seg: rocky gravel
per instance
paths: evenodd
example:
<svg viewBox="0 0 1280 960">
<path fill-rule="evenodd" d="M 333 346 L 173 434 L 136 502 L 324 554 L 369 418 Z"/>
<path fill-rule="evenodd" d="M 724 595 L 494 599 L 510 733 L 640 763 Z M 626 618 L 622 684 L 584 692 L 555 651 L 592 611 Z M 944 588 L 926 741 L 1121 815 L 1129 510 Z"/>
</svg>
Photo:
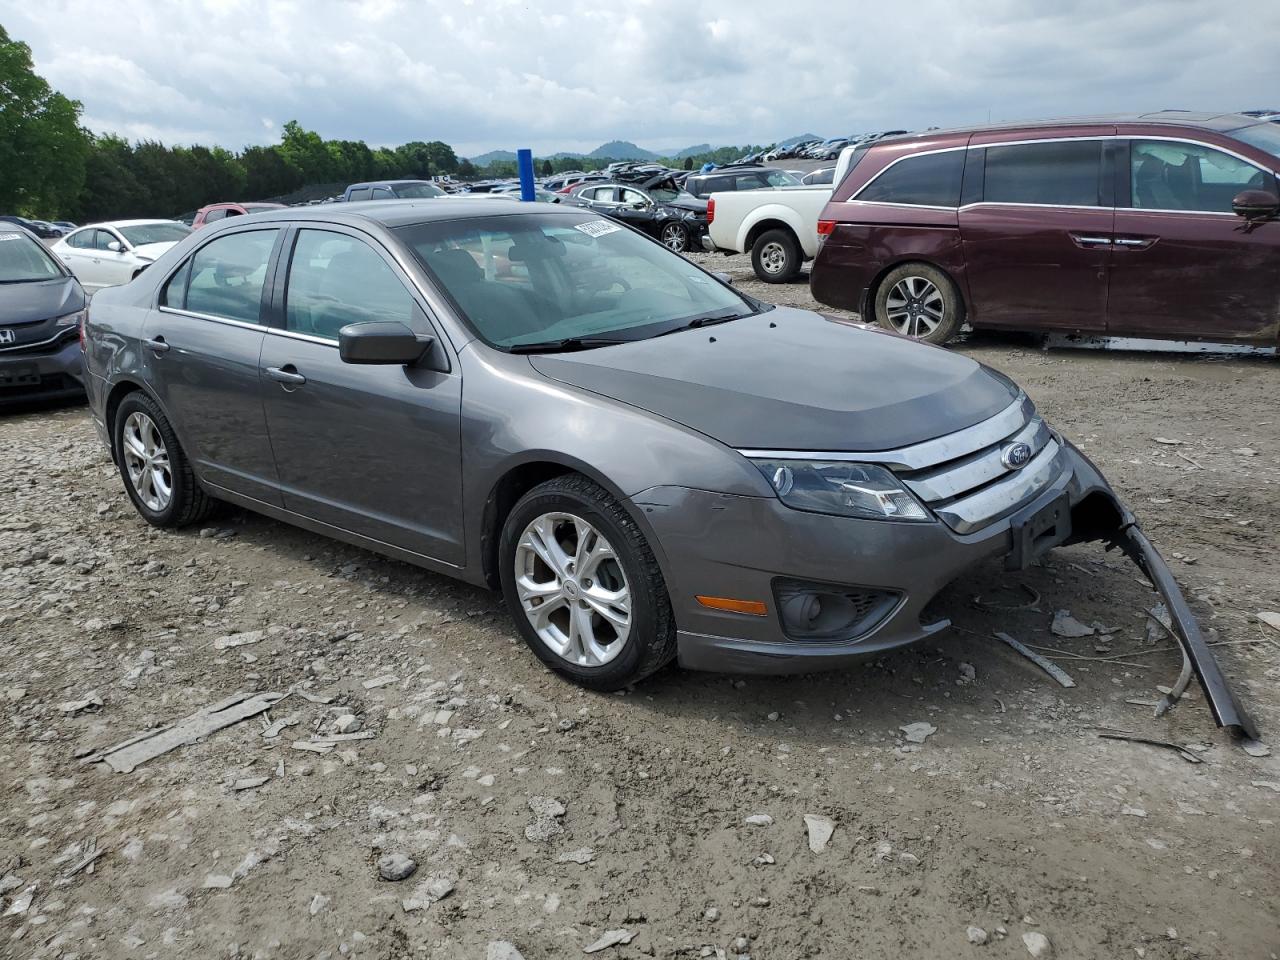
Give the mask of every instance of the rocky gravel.
<svg viewBox="0 0 1280 960">
<path fill-rule="evenodd" d="M 157 532 L 136 517 L 81 405 L 0 412 L 0 958 L 556 958 L 594 954 L 605 958 L 1000 957 L 1275 958 L 1280 942 L 1277 752 L 1239 749 L 1217 731 L 1197 687 L 1169 715 L 1154 719 L 1151 706 L 1181 665 L 1176 649 L 1146 615 L 1156 598 L 1131 564 L 1092 545 L 1061 550 L 1024 574 L 1006 575 L 993 563 L 962 578 L 935 602 L 956 628 L 923 645 L 835 675 L 747 679 L 667 670 L 621 695 L 590 694 L 549 675 L 519 641 L 496 595 L 243 512 L 228 510 L 203 529 Z M 1228 675 L 1268 737 L 1280 726 L 1280 632 L 1257 614 L 1280 611 L 1276 553 L 1280 529 L 1280 369 L 1272 359 L 1045 350 L 1032 339 L 973 338 L 955 347 L 1013 375 L 1106 472 L 1175 567 Z M 705 258 L 767 299 L 811 306 L 805 283 L 755 285 L 744 258 Z M 1050 657 L 1076 681 L 1068 690 L 991 635 L 1000 630 Z M 1096 736 L 1099 727 L 1129 730 L 1183 747 L 1182 752 Z M 1065 637 L 1050 630 L 1060 609 L 1093 632 Z"/>
</svg>

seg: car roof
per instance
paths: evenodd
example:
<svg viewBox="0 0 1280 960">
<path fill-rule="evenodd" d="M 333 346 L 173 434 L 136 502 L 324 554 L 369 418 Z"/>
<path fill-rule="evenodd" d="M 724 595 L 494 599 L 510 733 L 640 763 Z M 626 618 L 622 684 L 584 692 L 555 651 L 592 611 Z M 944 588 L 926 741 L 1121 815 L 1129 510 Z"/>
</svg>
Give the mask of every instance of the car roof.
<svg viewBox="0 0 1280 960">
<path fill-rule="evenodd" d="M 348 190 L 361 187 L 382 186 L 387 186 L 405 184 L 430 183 L 431 181 L 418 178 L 407 178 L 405 179 L 397 179 L 379 180 L 355 183 L 348 185 Z"/>
<path fill-rule="evenodd" d="M 1180 110 L 1163 110 L 1154 112 L 1055 118 L 1051 119 L 1016 121 L 930 130 L 878 139 L 871 145 L 892 144 L 917 139 L 929 139 L 953 135 L 1066 127 L 1111 126 L 1119 124 L 1154 124 L 1180 126 L 1220 132 L 1228 132 L 1264 121 L 1238 113 L 1221 113 Z"/>
<path fill-rule="evenodd" d="M 78 228 L 76 232 L 90 228 L 99 228 L 104 227 L 115 228 L 156 224 L 163 224 L 180 222 L 163 218 L 151 218 L 149 219 L 139 219 L 108 221 L 85 224 Z"/>
<path fill-rule="evenodd" d="M 311 207 L 295 207 L 255 214 L 255 222 L 262 223 L 275 220 L 324 222 L 358 224 L 371 221 L 390 228 L 416 223 L 531 213 L 583 214 L 582 207 L 563 208 L 558 205 L 538 204 L 535 210 L 522 201 L 499 199 L 485 193 L 476 197 L 452 196 L 436 198 L 348 202 L 341 204 L 328 204 Z"/>
</svg>

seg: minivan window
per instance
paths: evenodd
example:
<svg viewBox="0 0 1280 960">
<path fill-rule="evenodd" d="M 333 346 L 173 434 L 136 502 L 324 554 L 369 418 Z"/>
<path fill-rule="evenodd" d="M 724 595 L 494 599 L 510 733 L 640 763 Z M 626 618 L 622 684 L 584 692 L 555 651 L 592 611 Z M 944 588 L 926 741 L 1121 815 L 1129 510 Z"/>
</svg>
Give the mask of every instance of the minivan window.
<svg viewBox="0 0 1280 960">
<path fill-rule="evenodd" d="M 958 207 L 965 154 L 964 150 L 957 150 L 909 156 L 889 166 L 859 192 L 854 199 L 871 202 L 950 207 Z"/>
<path fill-rule="evenodd" d="M 1172 141 L 1152 141 L 1134 140 L 1131 144 L 1130 170 L 1132 206 L 1139 209 L 1231 213 L 1233 197 L 1245 189 L 1262 189 L 1268 186 L 1269 175 L 1258 167 L 1218 150 L 1203 145 Z"/>
<path fill-rule="evenodd" d="M 0 284 L 8 284 L 58 279 L 65 275 L 39 242 L 22 233 L 0 231 Z"/>
<path fill-rule="evenodd" d="M 415 320 L 415 302 L 399 278 L 383 258 L 366 243 L 352 236 L 326 231 L 305 229 L 300 231 L 295 245 L 286 288 L 286 330 L 337 341 L 339 329 L 348 324 L 371 321 L 394 320 L 413 327 Z"/>
<path fill-rule="evenodd" d="M 278 231 L 277 229 L 233 233 L 220 237 L 198 250 L 193 257 L 186 299 L 186 310 L 255 324 L 260 322 L 260 305 L 267 268 Z"/>
<path fill-rule="evenodd" d="M 1101 140 L 1074 140 L 986 147 L 984 201 L 991 203 L 1014 203 L 1059 206 L 1101 206 L 1102 144 Z"/>
</svg>

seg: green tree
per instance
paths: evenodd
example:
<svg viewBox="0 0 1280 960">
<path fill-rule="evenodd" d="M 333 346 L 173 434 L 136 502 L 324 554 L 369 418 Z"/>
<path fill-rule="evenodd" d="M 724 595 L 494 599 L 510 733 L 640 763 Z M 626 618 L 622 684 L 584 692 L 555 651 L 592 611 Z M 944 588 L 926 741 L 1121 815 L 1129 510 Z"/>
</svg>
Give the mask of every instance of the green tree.
<svg viewBox="0 0 1280 960">
<path fill-rule="evenodd" d="M 296 120 L 290 120 L 284 125 L 282 139 L 279 150 L 287 165 L 297 173 L 300 183 L 318 183 L 331 182 L 334 178 L 334 165 L 333 158 L 325 142 L 317 133 L 304 129 Z"/>
<path fill-rule="evenodd" d="M 456 171 L 458 176 L 463 179 L 473 179 L 478 176 L 478 172 L 475 166 L 469 159 L 463 158 L 459 163 Z"/>
<path fill-rule="evenodd" d="M 550 160 L 545 158 L 541 164 L 540 171 L 541 176 L 546 177 L 552 176 L 554 173 L 554 169 Z"/>
<path fill-rule="evenodd" d="M 693 156 L 687 156 L 684 160 L 683 169 L 687 171 L 693 171 Z"/>
<path fill-rule="evenodd" d="M 84 180 L 90 138 L 79 126 L 81 104 L 56 92 L 34 70 L 28 45 L 11 39 L 0 25 L 0 209 L 53 218 L 76 207 Z"/>
</svg>

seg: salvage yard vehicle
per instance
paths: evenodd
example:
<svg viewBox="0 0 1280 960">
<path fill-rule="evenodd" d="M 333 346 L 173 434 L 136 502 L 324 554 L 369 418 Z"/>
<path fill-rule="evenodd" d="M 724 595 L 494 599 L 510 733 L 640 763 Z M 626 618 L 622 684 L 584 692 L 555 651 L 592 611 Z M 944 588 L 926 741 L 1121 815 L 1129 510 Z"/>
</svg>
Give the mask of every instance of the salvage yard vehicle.
<svg viewBox="0 0 1280 960">
<path fill-rule="evenodd" d="M 128 220 L 89 225 L 73 231 L 52 245 L 52 252 L 69 267 L 90 294 L 108 286 L 125 284 L 138 275 L 162 254 L 193 231 L 184 224 L 170 220 Z"/>
<path fill-rule="evenodd" d="M 271 209 L 280 209 L 286 205 L 270 202 L 222 202 L 206 205 L 198 210 L 192 222 L 192 229 L 199 229 L 208 224 L 227 217 L 241 216 Z"/>
<path fill-rule="evenodd" d="M 967 321 L 972 327 L 1275 345 L 1280 331 L 1276 286 L 1280 263 L 1280 126 L 1243 115 L 1167 111 L 1142 115 L 983 127 L 885 139 L 860 149 L 822 215 L 824 240 L 811 274 L 811 291 L 821 303 L 849 309 L 907 336 L 944 344 Z"/>
<path fill-rule="evenodd" d="M 409 179 L 407 180 L 386 180 L 351 184 L 345 190 L 341 199 L 350 202 L 368 200 L 420 199 L 447 196 L 447 192 L 430 181 Z"/>
<path fill-rule="evenodd" d="M 818 221 L 833 191 L 829 183 L 809 186 L 786 186 L 773 189 L 756 189 L 739 192 L 713 193 L 708 200 L 708 232 L 702 244 L 706 251 L 729 254 L 750 253 L 755 276 L 766 283 L 782 283 L 790 281 L 800 272 L 803 263 L 814 258 L 818 250 Z"/>
<path fill-rule="evenodd" d="M 79 335 L 87 297 L 77 280 L 37 237 L 20 226 L 0 223 L 0 402 L 35 397 L 48 398 L 83 395 L 82 358 Z"/>
<path fill-rule="evenodd" d="M 522 639 L 546 665 L 586 687 L 611 691 L 640 680 L 674 659 L 691 668 L 771 673 L 838 667 L 940 634 L 949 624 L 927 608 L 937 593 L 963 571 L 995 557 L 1020 570 L 1058 544 L 1100 540 L 1125 550 L 1154 580 L 1221 725 L 1251 732 L 1168 568 L 1096 467 L 1043 419 L 1014 382 L 966 357 L 805 311 L 762 304 L 652 241 L 587 209 L 442 198 L 432 202 L 289 209 L 220 224 L 192 235 L 133 283 L 97 295 L 85 328 L 91 416 L 140 515 L 158 528 L 199 523 L 220 499 L 469 582 L 501 590 Z"/>
<path fill-rule="evenodd" d="M 588 208 L 653 236 L 672 251 L 682 253 L 700 244 L 706 229 L 705 211 L 699 202 L 666 184 L 668 178 L 662 177 L 657 186 L 643 187 L 628 183 L 591 183 L 574 191 L 566 203 Z"/>
</svg>

